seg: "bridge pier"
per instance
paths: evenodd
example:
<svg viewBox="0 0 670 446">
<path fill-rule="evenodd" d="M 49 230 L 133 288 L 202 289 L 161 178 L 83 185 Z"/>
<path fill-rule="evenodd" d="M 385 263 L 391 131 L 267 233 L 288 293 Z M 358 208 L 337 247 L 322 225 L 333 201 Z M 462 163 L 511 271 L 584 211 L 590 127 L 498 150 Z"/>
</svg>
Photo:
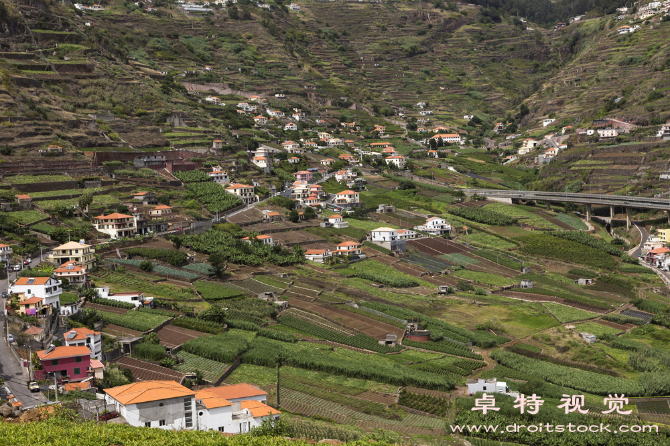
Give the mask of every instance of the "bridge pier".
<svg viewBox="0 0 670 446">
<path fill-rule="evenodd" d="M 610 206 L 610 219 L 613 220 L 615 215 L 615 213 L 614 206 Z"/>
<path fill-rule="evenodd" d="M 586 219 L 589 223 L 591 220 L 591 204 L 585 204 L 586 210 Z"/>
<path fill-rule="evenodd" d="M 631 208 L 627 207 L 626 210 L 626 219 L 627 229 L 629 229 L 631 225 Z"/>
<path fill-rule="evenodd" d="M 547 210 L 551 210 L 551 202 L 547 201 L 544 203 L 546 204 L 546 208 Z"/>
<path fill-rule="evenodd" d="M 665 211 L 668 218 L 668 223 L 670 223 L 670 211 L 666 211 L 668 210 Z"/>
</svg>

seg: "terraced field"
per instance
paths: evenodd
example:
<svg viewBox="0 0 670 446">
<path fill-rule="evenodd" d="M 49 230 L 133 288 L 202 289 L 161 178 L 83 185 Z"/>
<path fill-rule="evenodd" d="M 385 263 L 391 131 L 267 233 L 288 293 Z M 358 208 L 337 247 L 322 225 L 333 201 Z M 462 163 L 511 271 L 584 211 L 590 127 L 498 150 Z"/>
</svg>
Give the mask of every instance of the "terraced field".
<svg viewBox="0 0 670 446">
<path fill-rule="evenodd" d="M 222 362 L 215 361 L 182 351 L 177 354 L 177 357 L 185 361 L 173 367 L 184 374 L 194 373 L 197 370 L 201 371 L 205 380 L 213 383 L 222 375 L 228 366 Z"/>
</svg>

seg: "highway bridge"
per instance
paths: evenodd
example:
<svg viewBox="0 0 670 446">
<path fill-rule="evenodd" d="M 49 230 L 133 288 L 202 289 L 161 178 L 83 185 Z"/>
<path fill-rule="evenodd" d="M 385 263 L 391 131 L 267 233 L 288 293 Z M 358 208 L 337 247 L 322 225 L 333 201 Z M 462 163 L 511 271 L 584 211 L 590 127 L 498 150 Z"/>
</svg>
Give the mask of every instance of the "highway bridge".
<svg viewBox="0 0 670 446">
<path fill-rule="evenodd" d="M 464 191 L 467 196 L 477 195 L 486 197 L 492 200 L 513 203 L 529 200 L 544 201 L 549 209 L 552 202 L 572 203 L 585 205 L 587 222 L 591 220 L 591 212 L 592 206 L 610 206 L 610 217 L 614 218 L 614 211 L 615 207 L 625 208 L 627 225 L 631 226 L 631 209 L 666 211 L 670 223 L 670 199 L 665 199 L 627 196 L 579 193 L 501 190 L 481 189 L 465 189 Z"/>
</svg>

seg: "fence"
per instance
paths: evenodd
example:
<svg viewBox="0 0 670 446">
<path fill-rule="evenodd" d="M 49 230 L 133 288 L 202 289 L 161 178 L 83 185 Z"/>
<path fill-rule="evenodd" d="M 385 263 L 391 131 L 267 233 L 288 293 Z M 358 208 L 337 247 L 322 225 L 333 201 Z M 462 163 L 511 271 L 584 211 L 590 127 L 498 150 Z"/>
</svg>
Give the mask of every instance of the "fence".
<svg viewBox="0 0 670 446">
<path fill-rule="evenodd" d="M 233 364 L 227 369 L 224 372 L 216 381 L 213 385 L 218 386 L 236 370 L 241 364 L 241 359 L 237 358 Z"/>
</svg>

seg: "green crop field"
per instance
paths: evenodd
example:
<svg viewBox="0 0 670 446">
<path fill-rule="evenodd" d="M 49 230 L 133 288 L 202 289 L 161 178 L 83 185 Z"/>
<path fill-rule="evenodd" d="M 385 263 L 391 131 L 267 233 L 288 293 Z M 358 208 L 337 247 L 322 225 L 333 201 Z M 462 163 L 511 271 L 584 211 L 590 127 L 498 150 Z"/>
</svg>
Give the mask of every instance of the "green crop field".
<svg viewBox="0 0 670 446">
<path fill-rule="evenodd" d="M 496 286 L 506 286 L 515 284 L 519 281 L 513 278 L 508 278 L 504 277 L 491 273 L 467 270 L 463 269 L 453 273 L 454 276 L 466 279 L 472 280 L 489 285 Z"/>
<path fill-rule="evenodd" d="M 202 372 L 204 379 L 210 382 L 216 381 L 223 373 L 227 367 L 227 365 L 223 363 L 182 351 L 177 354 L 179 358 L 184 360 L 184 363 L 179 364 L 174 367 L 175 369 L 184 373 L 192 373 L 198 370 Z"/>
<path fill-rule="evenodd" d="M 551 302 L 542 303 L 556 318 L 559 322 L 564 323 L 593 318 L 599 315 L 595 313 Z"/>
<path fill-rule="evenodd" d="M 444 254 L 437 256 L 457 265 L 464 266 L 479 263 L 479 261 L 470 257 L 457 253 L 452 253 L 448 254 Z"/>
<path fill-rule="evenodd" d="M 598 338 L 602 337 L 604 335 L 615 335 L 621 332 L 621 330 L 611 327 L 593 322 L 585 322 L 581 323 L 575 324 L 576 330 L 580 332 L 585 332 L 593 334 Z"/>
<path fill-rule="evenodd" d="M 513 249 L 517 247 L 517 245 L 495 236 L 484 232 L 477 232 L 477 233 L 464 236 L 461 238 L 465 241 L 476 246 L 480 246 L 502 250 Z"/>
</svg>

